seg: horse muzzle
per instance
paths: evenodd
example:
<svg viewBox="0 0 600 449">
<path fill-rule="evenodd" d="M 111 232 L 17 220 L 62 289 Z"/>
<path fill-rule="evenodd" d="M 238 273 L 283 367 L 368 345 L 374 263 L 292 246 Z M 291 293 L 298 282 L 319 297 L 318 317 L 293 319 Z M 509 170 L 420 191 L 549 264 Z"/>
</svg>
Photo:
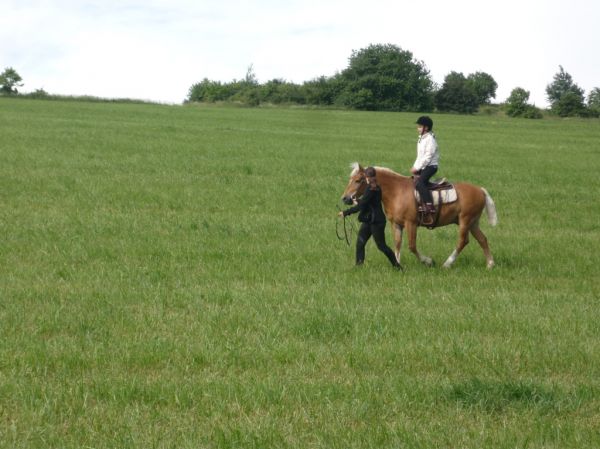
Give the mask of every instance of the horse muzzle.
<svg viewBox="0 0 600 449">
<path fill-rule="evenodd" d="M 351 205 L 353 204 L 353 200 L 354 196 L 344 196 L 343 198 L 342 196 L 342 201 L 347 205 Z"/>
</svg>

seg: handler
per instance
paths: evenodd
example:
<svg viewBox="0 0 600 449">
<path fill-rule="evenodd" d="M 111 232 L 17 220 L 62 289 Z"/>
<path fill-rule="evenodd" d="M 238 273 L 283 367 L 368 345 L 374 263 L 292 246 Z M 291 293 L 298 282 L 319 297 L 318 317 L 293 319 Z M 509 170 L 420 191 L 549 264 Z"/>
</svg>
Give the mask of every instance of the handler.
<svg viewBox="0 0 600 449">
<path fill-rule="evenodd" d="M 372 167 L 365 168 L 365 176 L 367 184 L 366 190 L 358 202 L 351 208 L 339 212 L 338 216 L 347 216 L 359 212 L 358 220 L 362 223 L 357 236 L 356 251 L 356 265 L 359 266 L 364 263 L 365 255 L 365 246 L 370 237 L 373 236 L 378 249 L 386 255 L 392 265 L 396 268 L 401 270 L 402 268 L 398 262 L 391 248 L 386 245 L 384 232 L 386 224 L 386 218 L 383 211 L 381 201 L 382 201 L 381 190 L 376 181 L 376 170 Z"/>
</svg>

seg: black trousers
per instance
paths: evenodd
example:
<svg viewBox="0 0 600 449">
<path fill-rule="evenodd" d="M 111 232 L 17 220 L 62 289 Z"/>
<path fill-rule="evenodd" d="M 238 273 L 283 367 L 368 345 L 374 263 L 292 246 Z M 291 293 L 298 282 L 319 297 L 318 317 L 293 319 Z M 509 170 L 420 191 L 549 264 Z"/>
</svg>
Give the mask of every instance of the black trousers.
<svg viewBox="0 0 600 449">
<path fill-rule="evenodd" d="M 357 235 L 356 252 L 356 264 L 359 265 L 363 263 L 365 258 L 365 246 L 370 237 L 373 236 L 378 249 L 386 255 L 392 265 L 396 267 L 399 266 L 394 253 L 390 247 L 388 247 L 385 241 L 385 234 L 384 232 L 386 224 L 385 222 L 380 224 L 362 223 Z"/>
<path fill-rule="evenodd" d="M 416 184 L 416 188 L 420 195 L 422 203 L 433 203 L 432 195 L 428 188 L 429 181 L 432 176 L 437 172 L 438 168 L 437 166 L 428 166 L 419 172 L 419 178 Z"/>
</svg>

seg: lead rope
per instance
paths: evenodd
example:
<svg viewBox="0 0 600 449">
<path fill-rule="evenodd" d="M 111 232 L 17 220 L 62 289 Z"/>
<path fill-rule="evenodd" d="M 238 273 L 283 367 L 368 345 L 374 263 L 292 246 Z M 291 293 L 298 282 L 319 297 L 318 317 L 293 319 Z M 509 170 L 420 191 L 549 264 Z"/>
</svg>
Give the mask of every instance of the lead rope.
<svg viewBox="0 0 600 449">
<path fill-rule="evenodd" d="M 346 216 L 342 216 L 342 221 L 339 216 L 336 216 L 336 223 L 335 221 L 336 229 L 336 235 L 339 240 L 345 240 L 348 246 L 351 246 L 350 241 L 353 233 L 355 233 L 354 225 L 351 221 L 349 227 L 351 231 L 348 231 L 346 223 Z M 344 235 L 342 237 L 339 232 L 339 226 L 341 220 L 343 224 Z M 343 210 L 337 205 L 338 212 Z"/>
</svg>

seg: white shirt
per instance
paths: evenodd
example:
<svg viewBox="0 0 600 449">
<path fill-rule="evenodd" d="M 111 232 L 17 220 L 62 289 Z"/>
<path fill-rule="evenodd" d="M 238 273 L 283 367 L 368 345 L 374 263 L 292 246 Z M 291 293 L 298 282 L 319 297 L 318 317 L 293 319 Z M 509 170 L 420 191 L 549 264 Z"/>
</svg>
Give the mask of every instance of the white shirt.
<svg viewBox="0 0 600 449">
<path fill-rule="evenodd" d="M 413 166 L 413 168 L 419 171 L 430 165 L 438 165 L 440 156 L 437 142 L 433 133 L 428 132 L 419 137 L 417 145 L 417 158 Z"/>
</svg>

